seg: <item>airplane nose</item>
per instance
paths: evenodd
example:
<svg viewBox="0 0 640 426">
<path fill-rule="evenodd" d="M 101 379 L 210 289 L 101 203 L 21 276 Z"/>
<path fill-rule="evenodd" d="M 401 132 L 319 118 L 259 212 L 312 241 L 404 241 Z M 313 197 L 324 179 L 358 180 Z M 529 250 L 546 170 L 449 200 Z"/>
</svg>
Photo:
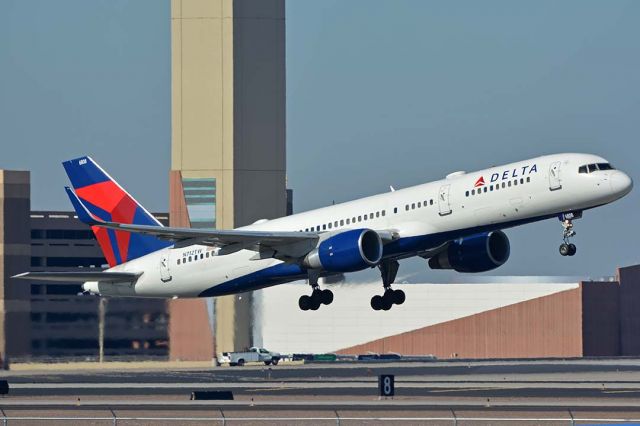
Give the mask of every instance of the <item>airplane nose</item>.
<svg viewBox="0 0 640 426">
<path fill-rule="evenodd" d="M 633 182 L 631 178 L 626 174 L 620 171 L 616 171 L 611 174 L 610 180 L 611 188 L 613 193 L 621 197 L 629 193 L 633 186 Z"/>
</svg>

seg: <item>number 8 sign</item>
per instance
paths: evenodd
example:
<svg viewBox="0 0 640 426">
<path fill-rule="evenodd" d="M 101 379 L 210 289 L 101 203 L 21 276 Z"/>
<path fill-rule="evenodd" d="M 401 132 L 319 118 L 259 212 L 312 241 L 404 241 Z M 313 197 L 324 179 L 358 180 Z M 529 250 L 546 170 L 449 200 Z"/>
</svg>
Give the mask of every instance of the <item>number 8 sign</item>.
<svg viewBox="0 0 640 426">
<path fill-rule="evenodd" d="M 379 375 L 379 395 L 383 397 L 390 397 L 394 396 L 395 392 L 394 380 L 394 375 Z"/>
</svg>

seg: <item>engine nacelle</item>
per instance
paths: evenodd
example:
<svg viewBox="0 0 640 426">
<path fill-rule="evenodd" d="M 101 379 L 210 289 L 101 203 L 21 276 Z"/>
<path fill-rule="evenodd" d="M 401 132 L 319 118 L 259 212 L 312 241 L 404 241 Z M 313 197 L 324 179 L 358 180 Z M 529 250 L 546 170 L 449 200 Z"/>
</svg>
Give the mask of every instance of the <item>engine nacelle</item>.
<svg viewBox="0 0 640 426">
<path fill-rule="evenodd" d="M 368 229 L 356 229 L 338 233 L 327 238 L 321 241 L 319 245 L 306 256 L 304 260 L 304 265 L 310 268 L 334 272 L 351 272 L 360 270 L 377 265 L 382 258 L 383 250 L 383 246 L 381 238 L 375 231 Z"/>
<path fill-rule="evenodd" d="M 501 231 L 495 231 L 474 235 L 457 240 L 451 242 L 446 250 L 436 256 L 429 259 L 429 266 L 433 269 L 452 269 L 458 272 L 485 272 L 496 268 L 502 265 L 508 260 L 510 253 L 510 244 L 507 236 Z"/>
</svg>

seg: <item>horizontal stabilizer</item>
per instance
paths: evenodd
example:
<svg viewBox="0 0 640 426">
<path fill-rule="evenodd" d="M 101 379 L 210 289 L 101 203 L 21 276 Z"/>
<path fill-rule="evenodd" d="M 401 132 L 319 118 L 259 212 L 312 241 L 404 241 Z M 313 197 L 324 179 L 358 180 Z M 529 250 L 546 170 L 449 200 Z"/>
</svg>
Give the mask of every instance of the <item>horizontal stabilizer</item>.
<svg viewBox="0 0 640 426">
<path fill-rule="evenodd" d="M 135 282 L 142 273 L 114 272 L 103 272 L 91 271 L 83 272 L 27 272 L 13 276 L 12 278 L 33 280 L 40 281 L 51 281 L 75 283 L 83 283 L 89 281 L 106 283 L 123 282 Z"/>
</svg>

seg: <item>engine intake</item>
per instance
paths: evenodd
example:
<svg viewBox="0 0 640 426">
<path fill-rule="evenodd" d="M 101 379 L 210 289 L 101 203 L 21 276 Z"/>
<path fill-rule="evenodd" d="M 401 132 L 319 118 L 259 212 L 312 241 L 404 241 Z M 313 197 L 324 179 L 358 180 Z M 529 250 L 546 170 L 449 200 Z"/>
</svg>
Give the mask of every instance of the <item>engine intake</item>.
<svg viewBox="0 0 640 426">
<path fill-rule="evenodd" d="M 429 266 L 433 269 L 452 269 L 458 272 L 485 272 L 496 268 L 502 265 L 508 260 L 510 253 L 510 244 L 507 236 L 501 231 L 491 231 L 493 232 L 483 233 L 460 239 L 451 242 L 446 250 L 436 256 L 429 259 Z"/>
<path fill-rule="evenodd" d="M 368 229 L 358 229 L 341 232 L 331 236 L 320 242 L 320 244 L 305 257 L 303 264 L 310 268 L 334 272 L 351 272 L 360 270 L 377 265 L 382 258 L 383 250 L 383 246 L 381 238 L 375 231 Z"/>
</svg>

